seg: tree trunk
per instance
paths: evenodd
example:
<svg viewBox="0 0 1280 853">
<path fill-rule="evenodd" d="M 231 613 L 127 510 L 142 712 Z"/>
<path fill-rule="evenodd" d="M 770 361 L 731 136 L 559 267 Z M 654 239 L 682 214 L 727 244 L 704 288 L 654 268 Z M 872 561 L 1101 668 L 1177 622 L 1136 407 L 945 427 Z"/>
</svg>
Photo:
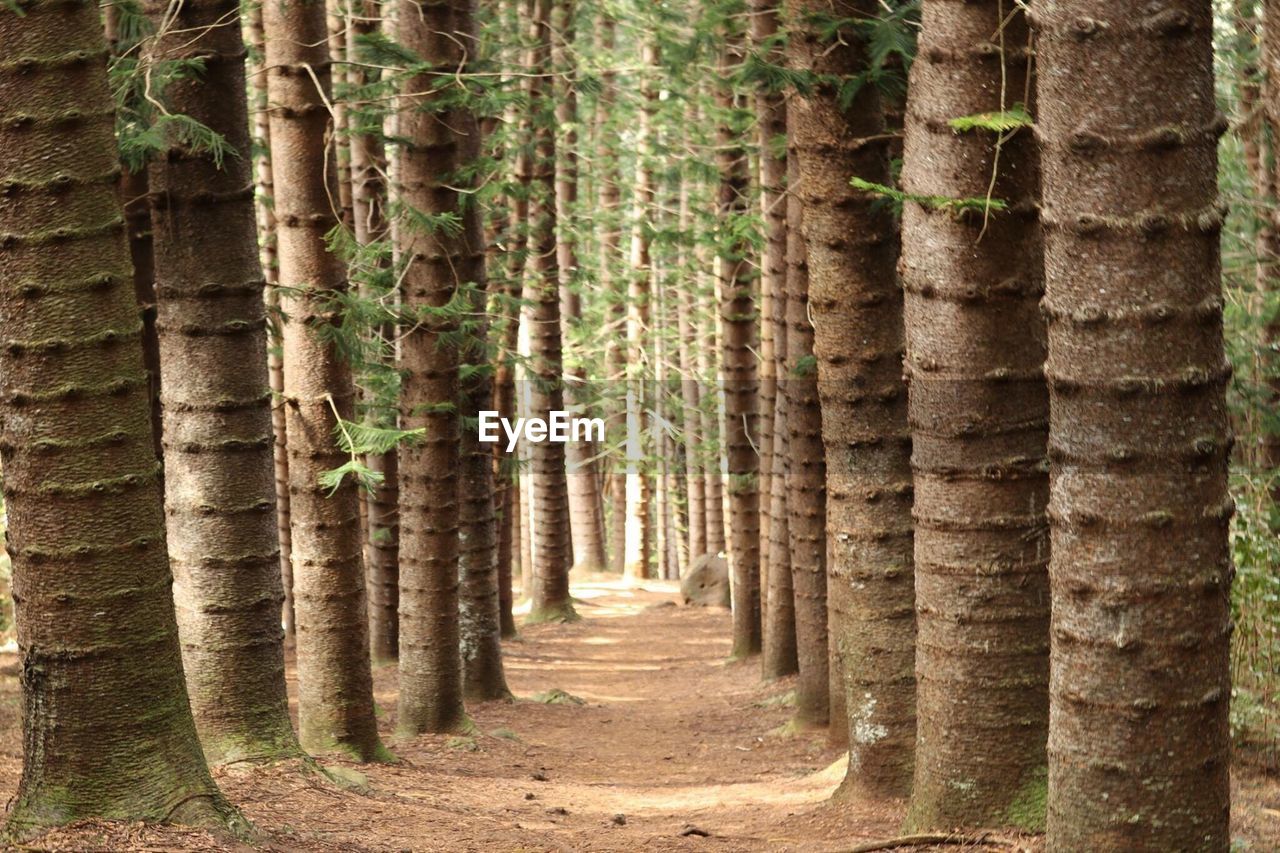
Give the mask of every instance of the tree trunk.
<svg viewBox="0 0 1280 853">
<path fill-rule="evenodd" d="M 558 70 L 555 114 L 564 137 L 558 149 L 556 192 L 557 217 L 560 225 L 557 247 L 561 290 L 562 332 L 567 351 L 581 321 L 581 309 L 578 234 L 579 179 L 577 150 L 579 142 L 578 123 L 575 0 L 555 0 L 556 19 L 553 63 Z M 599 483 L 594 458 L 599 448 L 591 442 L 573 441 L 565 446 L 568 469 L 571 532 L 575 567 L 591 573 L 602 570 L 606 563 L 604 526 L 600 511 Z M 568 358 L 567 372 L 572 378 L 566 389 L 567 400 L 575 416 L 587 416 L 591 403 L 586 368 L 580 359 Z"/>
<path fill-rule="evenodd" d="M 381 477 L 366 494 L 367 528 L 364 554 L 369 604 L 370 653 L 375 664 L 393 661 L 398 657 L 398 623 L 399 479 L 397 450 L 365 455 L 365 466 Z M 354 132 L 349 141 L 353 231 L 357 245 L 366 247 L 390 236 L 387 212 L 386 153 L 379 133 Z M 380 0 L 361 0 L 347 21 L 347 54 L 353 57 L 359 54 L 359 39 L 378 35 L 383 9 Z M 373 329 L 372 353 L 389 367 L 394 363 L 397 324 L 386 321 Z M 362 64 L 348 66 L 348 84 L 358 90 L 378 82 L 378 73 Z M 366 300 L 385 299 L 387 295 L 376 290 L 366 278 L 360 282 L 361 298 Z M 365 419 L 375 426 L 394 426 L 394 415 L 386 425 L 371 413 Z M 347 109 L 357 128 L 367 122 L 352 108 Z"/>
<path fill-rule="evenodd" d="M 169 821 L 221 828 L 248 828 L 215 788 L 202 753 L 184 687 L 178 633 L 170 595 L 159 472 L 152 444 L 150 397 L 124 221 L 117 191 L 119 173 L 101 18 L 94 4 L 33 4 L 0 10 L 0 52 L 10 59 L 0 65 L 0 180 L 7 193 L 0 210 L 0 331 L 3 335 L 0 442 L 22 681 L 23 773 L 8 815 L 9 832 L 21 836 L 84 818 Z"/>
<path fill-rule="evenodd" d="M 837 87 L 820 79 L 808 93 L 790 100 L 788 118 L 793 157 L 798 155 L 810 278 L 810 292 L 824 436 L 827 451 L 829 624 L 847 706 L 851 754 L 845 790 L 877 795 L 905 795 L 910 788 L 915 727 L 914 688 L 914 642 L 910 450 L 903 369 L 902 295 L 894 273 L 897 244 L 894 225 L 882 201 L 849 186 L 851 176 L 882 184 L 889 183 L 889 146 L 877 86 L 862 85 L 846 105 Z M 795 70 L 836 79 L 851 78 L 867 70 L 868 58 L 856 23 L 879 14 L 875 0 L 791 0 L 791 57 Z M 828 28 L 824 19 L 832 17 L 838 25 Z"/>
<path fill-rule="evenodd" d="M 498 486 L 495 499 L 502 512 L 501 524 L 498 533 L 497 553 L 499 581 L 501 635 L 505 638 L 515 637 L 517 632 L 513 612 L 514 599 L 513 576 L 521 573 L 523 560 L 521 501 L 523 476 L 519 469 L 517 458 L 507 452 L 505 447 L 499 444 L 493 452 L 493 465 Z M 508 270 L 507 292 L 504 296 L 498 316 L 499 338 L 498 367 L 495 373 L 494 407 L 500 416 L 509 420 L 516 416 L 515 358 L 520 324 L 518 302 L 523 265 L 523 260 L 514 275 Z M 523 257 L 523 247 L 519 248 L 518 256 Z M 513 207 L 520 207 L 520 202 L 516 201 Z"/>
<path fill-rule="evenodd" d="M 762 323 L 774 328 L 774 373 L 778 380 L 772 410 L 761 414 L 773 420 L 770 486 L 768 494 L 761 495 L 771 503 L 769 535 L 767 544 L 762 536 L 762 547 L 767 545 L 769 552 L 769 573 L 761 580 L 766 584 L 762 595 L 766 601 L 764 609 L 762 674 L 765 680 L 772 680 L 799 672 L 788 499 L 792 476 L 789 443 L 789 385 L 794 379 L 787 371 L 789 289 L 793 279 L 795 286 L 805 292 L 807 309 L 807 265 L 800 222 L 801 203 L 788 192 L 783 199 L 787 209 L 786 238 L 787 257 L 783 288 L 776 293 L 770 306 L 771 315 L 762 316 Z M 790 180 L 798 168 L 793 159 L 787 164 Z M 812 328 L 806 330 L 810 357 L 812 353 Z M 826 659 L 827 653 L 824 647 L 819 653 Z M 822 621 L 825 636 L 825 612 Z M 825 575 L 823 589 L 825 601 Z"/>
<path fill-rule="evenodd" d="M 277 235 L 274 207 L 274 175 L 271 167 L 269 114 L 265 74 L 265 41 L 261 2 L 247 6 L 244 31 L 251 71 L 249 85 L 252 100 L 253 144 L 256 150 L 254 159 L 255 203 L 259 258 L 264 280 L 268 344 L 267 357 L 268 380 L 272 396 L 271 408 L 273 473 L 276 508 L 276 531 L 280 554 L 280 569 L 283 591 L 282 620 L 286 643 L 293 643 L 295 638 L 295 619 L 293 595 L 287 439 L 283 395 L 282 320 L 279 308 Z"/>
<path fill-rule="evenodd" d="M 520 304 L 527 263 L 528 236 L 526 231 L 529 205 L 528 188 L 531 184 L 531 155 L 525 143 L 531 124 L 527 110 L 517 113 L 517 107 L 511 104 L 506 111 L 508 122 L 516 126 L 514 143 L 502 155 L 511 159 L 513 177 L 520 185 L 521 191 L 512 193 L 505 222 L 504 255 L 505 288 L 501 294 L 493 294 L 499 306 L 496 315 L 497 363 L 494 405 L 500 417 L 510 420 L 517 416 L 516 363 L 519 347 L 521 320 Z M 518 574 L 522 577 L 529 559 L 526 545 L 522 495 L 526 488 L 528 473 L 520 470 L 518 457 L 511 455 L 501 443 L 494 450 L 497 485 L 497 501 L 503 513 L 498 542 L 501 637 L 512 638 L 517 634 L 513 611 L 514 599 L 513 576 Z M 512 30 L 518 30 L 518 2 L 505 2 L 503 6 L 504 19 Z M 530 587 L 522 582 L 522 593 L 527 595 Z M 491 274 L 499 268 L 495 263 L 490 269 Z"/>
<path fill-rule="evenodd" d="M 679 229 L 682 239 L 679 269 L 681 280 L 678 292 L 677 321 L 679 366 L 681 378 L 682 411 L 688 522 L 688 557 L 690 565 L 707 552 L 705 493 L 705 478 L 703 470 L 701 432 L 701 390 L 696 368 L 694 351 L 698 346 L 695 321 L 696 306 L 694 284 L 696 280 L 688 254 L 690 250 L 688 243 L 693 232 L 694 220 L 691 203 L 690 177 L 682 177 L 679 206 Z"/>
<path fill-rule="evenodd" d="M 531 416 L 549 420 L 550 412 L 564 410 L 564 400 L 558 264 L 556 256 L 555 164 L 556 148 L 553 108 L 551 45 L 553 36 L 550 21 L 551 0 L 531 0 L 532 12 L 531 41 L 532 47 L 530 107 L 534 130 L 530 219 L 531 266 L 525 294 L 530 304 Z M 533 500 L 539 522 L 531 531 L 533 555 L 531 622 L 564 621 L 577 618 L 570 595 L 568 574 L 571 549 L 564 444 L 546 441 L 532 444 Z"/>
<path fill-rule="evenodd" d="M 1005 0 L 963 3 L 925 0 L 919 57 L 912 69 L 903 188 L 914 195 L 973 199 L 994 195 L 1009 211 L 974 209 L 958 215 L 912 201 L 905 204 L 901 273 L 905 295 L 910 418 L 914 443 L 918 736 L 909 827 L 924 830 L 1020 825 L 1031 831 L 1043 824 L 1032 803 L 1043 802 L 1048 669 L 1047 389 L 1043 380 L 1044 324 L 1038 309 L 1043 280 L 1038 204 L 1038 158 L 1031 130 L 955 132 L 948 121 L 964 116 L 1004 112 L 1029 101 L 1029 34 L 1024 17 Z"/>
<path fill-rule="evenodd" d="M 1212 52 L 1213 6 L 1206 0 L 1167 2 L 1157 15 L 1137 6 L 1088 0 L 1059 0 L 1035 12 L 1039 37 L 1046 288 L 1050 403 L 1051 649 L 1048 816 L 1049 850 L 1226 850 L 1229 845 L 1229 590 L 1232 573 L 1227 528 L 1234 507 L 1227 490 L 1228 430 L 1224 391 L 1231 370 L 1224 360 L 1219 245 L 1222 218 L 1216 188 L 1216 148 L 1227 122 L 1215 112 Z"/>
<path fill-rule="evenodd" d="M 787 207 L 785 181 L 787 169 L 785 153 L 786 107 L 783 93 L 764 83 L 754 93 L 758 126 L 760 199 L 764 225 L 765 246 L 761 258 L 760 301 L 759 434 L 760 566 L 761 599 L 765 619 L 769 619 L 767 589 L 772 566 L 771 527 L 773 522 L 772 481 L 774 474 L 774 414 L 778 383 L 784 378 L 777 375 L 777 362 L 773 302 L 781 298 L 786 283 Z M 779 24 L 778 0 L 751 0 L 751 44 L 762 60 L 780 66 L 785 60 L 783 49 L 776 41 Z"/>
<path fill-rule="evenodd" d="M 1262 128 L 1270 129 L 1271 155 L 1269 163 L 1264 156 L 1256 174 L 1265 180 L 1255 182 L 1261 194 L 1272 206 L 1263 214 L 1267 220 L 1260 224 L 1257 244 L 1260 294 L 1273 295 L 1280 286 L 1280 212 L 1275 207 L 1277 188 L 1276 142 L 1280 137 L 1280 3 L 1275 0 L 1263 0 L 1263 34 L 1261 46 L 1261 65 L 1265 82 L 1259 95 L 1262 106 L 1258 120 Z M 1268 395 L 1267 412 L 1280 410 L 1280 347 L 1280 311 L 1273 311 L 1262 328 L 1262 372 Z M 1262 431 L 1261 463 L 1272 472 L 1280 468 L 1280 429 L 1273 426 Z M 1280 500 L 1280 486 L 1272 486 L 1272 500 Z"/>
<path fill-rule="evenodd" d="M 786 352 L 784 392 L 787 398 L 788 466 L 786 503 L 798 672 L 796 709 L 793 725 L 802 729 L 827 725 L 830 718 L 826 512 L 826 470 L 817 380 L 814 362 L 814 329 L 810 317 L 808 248 L 802 231 L 805 223 L 800 194 L 804 189 L 794 157 L 790 167 L 790 182 L 796 191 L 789 195 L 788 264 L 786 303 Z"/>
<path fill-rule="evenodd" d="M 511 698 L 503 670 L 500 588 L 497 561 L 497 528 L 492 450 L 480 441 L 477 424 L 480 411 L 489 409 L 494 389 L 493 376 L 488 370 L 488 317 L 483 225 L 480 206 L 468 202 L 461 211 L 465 240 L 473 249 L 468 280 L 462 282 L 471 289 L 471 304 L 474 317 L 465 329 L 463 356 L 466 369 L 460 388 L 461 416 L 463 421 L 459 478 L 459 631 L 465 699 L 475 701 Z M 456 8 L 453 34 L 472 57 L 478 49 L 473 3 L 461 0 Z M 450 123 L 463 131 L 461 153 L 463 164 L 478 162 L 482 151 L 482 133 L 474 118 Z M 458 270 L 461 279 L 467 267 Z"/>
<path fill-rule="evenodd" d="M 616 46 L 616 21 L 606 9 L 600 13 L 599 49 L 606 66 L 601 76 L 601 90 L 597 101 L 601 143 L 597 202 L 600 233 L 599 290 L 610 298 L 609 321 L 616 330 L 624 327 L 626 314 L 625 282 L 620 282 L 615 270 L 621 244 L 621 230 L 617 218 L 621 203 L 619 180 L 618 130 L 614 126 L 617 101 L 617 76 L 613 54 Z M 608 522 L 608 558 L 610 571 L 623 575 L 625 568 L 626 510 L 626 475 L 624 466 L 610 459 L 610 469 L 606 472 L 604 485 L 610 510 Z M 606 415 L 608 432 L 611 442 L 616 442 L 619 435 L 625 436 L 627 421 L 624 398 L 619 399 L 626 386 L 626 354 L 621 337 L 616 331 L 608 336 L 605 346 L 605 374 L 613 387 L 606 399 Z"/>
<path fill-rule="evenodd" d="M 465 196 L 470 184 L 464 174 L 479 153 L 477 120 L 467 107 L 444 102 L 459 95 L 448 77 L 465 70 L 477 56 L 470 0 L 458 0 L 423 6 L 415 0 L 402 0 L 397 25 L 399 41 L 432 69 L 403 80 L 398 111 L 399 135 L 408 142 L 400 148 L 398 197 L 412 214 L 401 224 L 402 256 L 409 265 L 402 276 L 403 310 L 412 327 L 405 335 L 400 352 L 402 428 L 423 430 L 422 439 L 402 449 L 400 463 L 400 690 L 398 730 L 406 734 L 458 731 L 469 725 L 463 707 L 459 614 L 459 564 L 460 438 L 458 336 L 463 309 L 454 300 L 473 301 L 468 289 L 483 285 L 483 246 L 479 231 L 478 211 Z M 432 224 L 447 217 L 458 223 L 454 227 Z"/>
<path fill-rule="evenodd" d="M 655 213 L 653 123 L 658 95 L 653 79 L 659 56 L 656 44 L 647 40 L 641 50 L 643 104 L 638 114 L 635 146 L 637 153 L 636 183 L 633 192 L 633 209 L 626 324 L 627 358 L 626 524 L 624 574 L 632 580 L 649 579 L 654 551 L 654 529 L 650 521 L 650 504 L 654 485 L 646 452 L 648 384 L 645 380 L 645 339 L 651 332 L 650 306 L 652 293 L 651 218 Z"/>
<path fill-rule="evenodd" d="M 742 35 L 734 30 L 727 34 L 720 60 L 721 85 L 716 95 L 720 114 L 717 130 L 717 164 L 719 175 L 718 213 L 722 232 L 719 237 L 721 298 L 720 311 L 723 339 L 722 380 L 725 400 L 724 443 L 728 466 L 729 501 L 731 510 L 729 564 L 732 580 L 733 612 L 733 657 L 742 658 L 761 652 L 759 509 L 757 438 L 757 375 L 756 356 L 758 315 L 754 299 L 755 284 L 749 257 L 751 243 L 735 235 L 742 230 L 731 223 L 748 215 L 749 187 L 749 160 L 742 142 L 744 134 L 740 124 L 741 99 L 728 83 L 741 62 Z"/>
<path fill-rule="evenodd" d="M 143 319 L 142 335 L 144 363 L 148 372 L 152 399 L 152 425 L 154 450 L 157 460 L 163 457 L 160 397 L 159 344 L 155 326 L 156 316 L 155 277 L 147 168 L 133 168 L 123 162 L 118 184 L 119 197 L 123 206 L 133 270 L 133 280 L 138 307 Z M 110 50 L 111 60 L 138 50 L 137 38 L 142 34 L 130 33 L 135 37 L 122 41 L 120 29 L 120 8 L 113 4 L 102 7 L 104 29 Z"/>
<path fill-rule="evenodd" d="M 700 454 L 705 468 L 704 491 L 704 507 L 706 515 L 707 554 L 718 555 L 726 552 L 725 525 L 723 499 L 723 474 L 721 460 L 722 446 L 718 419 L 719 415 L 718 400 L 721 395 L 712 379 L 716 368 L 714 354 L 719 348 L 718 320 L 715 313 L 703 311 L 699 319 L 701 338 L 704 344 L 698 348 L 697 363 L 702 391 L 701 395 L 700 430 L 705 450 Z M 709 267 L 706 257 L 698 257 L 699 274 Z M 713 294 L 708 301 L 713 305 L 717 304 Z M 714 295 L 714 288 L 699 288 L 704 293 L 710 289 Z M 708 393 L 715 387 L 717 393 Z"/>
<path fill-rule="evenodd" d="M 281 4 L 269 2 L 263 5 L 268 90 L 282 308 L 288 319 L 283 328 L 284 400 L 287 423 L 299 691 L 300 740 L 309 752 L 341 750 L 364 762 L 389 756 L 378 737 L 372 694 L 357 487 L 348 477 L 334 490 L 321 485 L 321 474 L 341 467 L 348 459 L 334 438 L 339 421 L 354 418 L 354 393 L 350 369 L 320 330 L 336 320 L 331 311 L 332 298 L 346 286 L 344 263 L 326 250 L 324 236 L 338 223 L 331 207 L 333 170 L 327 166 L 329 71 L 324 4 Z"/>
<path fill-rule="evenodd" d="M 168 544 L 189 698 L 207 758 L 215 764 L 301 755 L 289 716 L 280 615 L 283 599 L 277 537 L 263 278 L 257 250 L 251 158 L 243 156 L 216 157 L 170 137 L 167 151 L 151 165 L 150 176 L 162 396 Z M 218 134 L 238 153 L 250 150 L 242 35 L 235 0 L 183 6 L 171 13 L 168 4 L 147 3 L 146 13 L 159 34 L 146 48 L 152 62 L 174 62 L 202 56 L 206 67 L 202 76 L 172 81 L 160 96 L 173 113 L 190 117 Z"/>
</svg>

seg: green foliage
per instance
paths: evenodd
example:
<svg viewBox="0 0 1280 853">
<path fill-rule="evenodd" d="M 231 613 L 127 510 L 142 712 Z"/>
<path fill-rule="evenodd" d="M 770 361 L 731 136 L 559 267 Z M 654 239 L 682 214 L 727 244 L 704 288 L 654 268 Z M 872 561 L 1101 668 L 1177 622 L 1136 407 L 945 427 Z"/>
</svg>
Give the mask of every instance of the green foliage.
<svg viewBox="0 0 1280 853">
<path fill-rule="evenodd" d="M 344 421 L 340 424 L 337 434 L 339 444 L 344 452 L 360 455 L 384 455 L 402 444 L 415 442 L 426 434 L 424 429 L 405 430 L 393 428 L 380 427 L 358 422 Z"/>
<path fill-rule="evenodd" d="M 352 477 L 360 487 L 370 490 L 384 481 L 383 473 L 371 470 L 361 459 L 354 457 L 337 468 L 321 472 L 318 478 L 318 484 L 328 491 L 329 496 L 333 495 L 343 484 L 347 477 Z"/>
<path fill-rule="evenodd" d="M 953 198 L 941 196 L 929 196 L 912 194 L 891 187 L 854 177 L 850 182 L 855 188 L 884 198 L 893 203 L 896 211 L 900 212 L 903 204 L 910 202 L 929 208 L 957 214 L 970 211 L 984 212 L 1005 211 L 1009 205 L 1003 200 L 991 198 Z"/>
<path fill-rule="evenodd" d="M 383 474 L 368 467 L 363 460 L 368 456 L 385 454 L 403 444 L 418 441 L 425 433 L 424 429 L 405 430 L 381 427 L 339 418 L 335 430 L 335 438 L 340 448 L 350 455 L 350 459 L 339 467 L 320 473 L 319 484 L 332 495 L 349 476 L 362 488 L 370 490 L 384 482 Z"/>
<path fill-rule="evenodd" d="M 812 76 L 808 79 L 794 80 L 796 90 L 804 92 L 817 86 L 828 86 L 835 88 L 841 109 L 849 109 L 860 92 L 866 85 L 873 85 L 892 100 L 899 101 L 905 97 L 908 76 L 916 51 L 916 34 L 920 25 L 920 0 L 904 2 L 886 2 L 879 4 L 880 14 L 867 18 L 848 18 L 810 12 L 802 22 L 815 31 L 820 42 L 857 41 L 865 47 L 868 59 L 865 69 L 857 74 L 843 79 Z"/>
<path fill-rule="evenodd" d="M 1018 103 L 1005 111 L 976 114 L 952 119 L 948 123 L 956 132 L 966 132 L 974 130 L 985 130 L 1003 134 L 1023 128 L 1032 127 L 1033 121 L 1024 104 Z"/>
<path fill-rule="evenodd" d="M 798 378 L 803 378 L 816 376 L 817 372 L 817 360 L 815 356 L 809 355 L 800 359 L 791 367 L 790 372 L 791 376 Z"/>
<path fill-rule="evenodd" d="M 225 158 L 240 155 L 225 140 L 222 136 L 189 116 L 177 114 L 160 114 L 150 116 L 150 124 L 128 123 L 122 127 L 118 139 L 119 151 L 122 162 L 133 171 L 141 170 L 151 158 L 168 150 L 174 143 L 187 150 L 209 154 L 217 167 L 221 168 Z"/>
<path fill-rule="evenodd" d="M 209 154 L 219 168 L 227 157 L 240 155 L 222 136 L 192 117 L 169 111 L 165 98 L 166 89 L 173 83 L 200 77 L 204 72 L 204 60 L 200 58 L 165 60 L 143 57 L 142 42 L 154 34 L 153 27 L 136 0 L 122 0 L 115 4 L 117 15 L 117 39 L 108 68 L 109 81 L 116 106 L 117 137 L 121 162 L 128 169 L 135 172 L 143 170 L 150 159 L 176 146 L 191 152 Z"/>
</svg>

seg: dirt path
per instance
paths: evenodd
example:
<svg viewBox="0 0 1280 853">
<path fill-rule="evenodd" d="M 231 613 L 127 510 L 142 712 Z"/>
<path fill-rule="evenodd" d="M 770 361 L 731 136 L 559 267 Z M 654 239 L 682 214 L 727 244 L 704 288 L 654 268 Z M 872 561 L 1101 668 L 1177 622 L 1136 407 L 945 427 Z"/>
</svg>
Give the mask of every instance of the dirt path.
<svg viewBox="0 0 1280 853">
<path fill-rule="evenodd" d="M 845 850 L 866 840 L 896 835 L 903 804 L 837 805 L 827 800 L 843 774 L 839 753 L 826 748 L 824 733 L 785 737 L 776 733 L 791 713 L 784 703 L 790 683 L 761 685 L 755 663 L 729 663 L 729 614 L 677 607 L 674 584 L 649 583 L 643 591 L 602 579 L 574 586 L 584 620 L 576 624 L 535 626 L 507 646 L 507 674 L 517 702 L 483 704 L 470 709 L 478 731 L 471 737 L 394 740 L 395 669 L 375 673 L 384 734 L 404 763 L 390 766 L 343 766 L 367 778 L 368 795 L 337 789 L 289 768 L 218 771 L 219 783 L 263 832 L 266 849 L 285 851 L 636 851 Z M 207 834 L 150 827 L 94 824 L 57 832 L 37 842 L 37 850 L 132 850 L 221 849 Z M 13 791 L 21 768 L 15 677 L 0 682 L 0 784 Z M 557 690 L 568 694 L 552 704 L 534 700 Z"/>
</svg>

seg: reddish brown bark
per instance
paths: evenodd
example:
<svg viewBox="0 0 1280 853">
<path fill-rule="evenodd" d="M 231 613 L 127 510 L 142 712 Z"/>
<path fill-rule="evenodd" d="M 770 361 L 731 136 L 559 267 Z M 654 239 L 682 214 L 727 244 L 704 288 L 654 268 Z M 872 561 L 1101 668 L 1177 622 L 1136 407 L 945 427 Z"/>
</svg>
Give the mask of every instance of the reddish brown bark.
<svg viewBox="0 0 1280 853">
<path fill-rule="evenodd" d="M 202 754 L 185 689 L 167 558 L 159 470 L 153 450 L 150 397 L 122 209 L 117 193 L 119 171 L 101 17 L 95 3 L 33 3 L 0 9 L 0 181 L 6 192 L 0 208 L 0 378 L 0 453 L 22 684 L 23 771 L 7 820 L 11 838 L 84 818 L 166 821 L 248 829 L 215 787 Z"/>
<path fill-rule="evenodd" d="M 283 599 L 277 539 L 263 275 L 258 259 L 251 160 L 246 156 L 219 158 L 174 138 L 151 166 L 151 197 L 163 408 L 168 542 L 188 692 L 206 756 L 214 764 L 301 755 L 288 713 L 280 616 Z M 190 117 L 218 134 L 237 152 L 250 151 L 242 36 L 235 0 L 199 0 L 171 12 L 167 3 L 144 6 L 159 35 L 146 45 L 148 60 L 159 63 L 203 58 L 204 74 L 171 82 L 160 96 L 172 112 Z"/>
<path fill-rule="evenodd" d="M 739 658 L 758 654 L 761 649 L 759 506 L 757 412 L 758 379 L 756 358 L 758 314 L 754 296 L 755 284 L 749 256 L 752 248 L 747 240 L 731 236 L 735 229 L 729 227 L 720 235 L 719 258 L 721 298 L 722 357 L 721 372 L 724 401 L 724 447 L 726 455 L 730 512 L 729 566 L 732 577 L 733 613 L 733 656 Z M 732 26 L 720 55 L 720 84 L 716 94 L 720 115 L 716 136 L 719 179 L 718 214 L 722 228 L 747 215 L 749 199 L 749 160 L 738 128 L 734 126 L 742 106 L 741 97 L 733 91 L 730 80 L 741 60 L 743 38 Z"/>
<path fill-rule="evenodd" d="M 852 78 L 865 71 L 869 61 L 856 23 L 879 14 L 876 0 L 792 0 L 788 4 L 791 27 L 790 56 L 795 70 L 819 75 L 810 90 L 790 99 L 788 117 L 793 157 L 798 155 L 810 278 L 810 291 L 827 468 L 829 626 L 850 729 L 850 762 L 845 791 L 901 795 L 910 789 L 915 731 L 913 595 L 910 446 L 902 368 L 903 343 L 902 298 L 895 275 L 897 232 L 884 202 L 849 185 L 851 177 L 889 184 L 889 143 L 877 86 L 863 85 L 845 99 L 831 81 Z"/>
<path fill-rule="evenodd" d="M 909 201 L 904 210 L 901 273 L 904 290 L 915 486 L 918 737 L 909 825 L 918 829 L 982 828 L 1015 823 L 1035 830 L 1044 785 L 1048 667 L 1047 390 L 1043 377 L 1045 334 L 1039 308 L 1043 279 L 1038 207 L 1039 179 L 1035 140 L 1028 128 L 1009 133 L 953 130 L 951 119 L 1006 111 L 1021 103 L 1030 109 L 1029 34 L 1025 18 L 1004 0 L 962 3 L 925 0 L 919 56 L 912 68 L 902 188 L 915 195 L 973 199 L 991 195 L 1009 210 L 953 212 Z"/>
<path fill-rule="evenodd" d="M 1213 73 L 1213 5 L 1207 0 L 1173 0 L 1158 8 L 1089 0 L 1059 0 L 1035 11 L 1040 66 L 1038 127 L 1042 143 L 1048 360 L 1052 617 L 1047 831 L 1050 850 L 1226 850 L 1229 845 L 1229 590 L 1232 573 L 1227 530 L 1233 507 L 1227 486 L 1229 435 L 1224 389 L 1231 370 L 1224 359 L 1216 150 L 1226 123 L 1216 112 Z"/>
<path fill-rule="evenodd" d="M 553 117 L 551 0 L 531 0 L 530 114 L 533 121 L 534 150 L 531 167 L 532 198 L 529 212 L 531 263 L 524 293 L 530 305 L 530 416 L 549 420 L 549 412 L 564 409 L 562 342 L 560 325 L 559 276 L 556 252 L 555 163 L 557 149 Z M 549 441 L 532 444 L 532 491 L 538 522 L 531 531 L 533 555 L 530 621 L 560 621 L 576 618 L 569 589 L 571 546 L 564 444 Z"/>
<path fill-rule="evenodd" d="M 300 741 L 309 752 L 341 750 L 360 760 L 380 760 L 389 757 L 378 736 L 372 696 L 359 508 L 355 483 L 348 477 L 335 490 L 324 487 L 320 475 L 349 461 L 335 439 L 339 421 L 354 418 L 354 391 L 350 368 L 322 333 L 323 326 L 335 321 L 330 302 L 346 285 L 345 264 L 326 250 L 324 236 L 338 223 L 330 201 L 335 195 L 326 141 L 331 130 L 325 101 L 330 97 L 326 18 L 323 4 L 279 4 L 263 4 L 267 76 L 282 307 L 288 320 L 283 327 L 284 386 L 283 395 L 288 439 L 294 595 L 297 624 Z"/>
<path fill-rule="evenodd" d="M 780 392 L 785 394 L 788 460 L 786 506 L 796 655 L 798 663 L 797 695 L 794 725 L 804 729 L 828 724 L 830 707 L 826 515 L 826 474 L 822 416 L 814 358 L 814 326 L 810 318 L 808 249 L 803 234 L 804 218 L 798 160 L 789 165 L 790 178 L 797 191 L 788 196 L 788 267 L 786 279 L 786 360 Z"/>
</svg>

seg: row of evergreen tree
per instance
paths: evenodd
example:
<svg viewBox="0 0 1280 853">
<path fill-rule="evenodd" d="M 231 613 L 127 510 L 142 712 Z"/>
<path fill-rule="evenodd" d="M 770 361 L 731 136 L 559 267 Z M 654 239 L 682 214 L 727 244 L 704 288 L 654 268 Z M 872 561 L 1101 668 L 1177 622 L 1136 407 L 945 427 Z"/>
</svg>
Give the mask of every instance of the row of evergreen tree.
<svg viewBox="0 0 1280 853">
<path fill-rule="evenodd" d="M 240 9 L 235 0 L 96 6 L 76 0 L 16 0 L 0 16 L 0 258 L 5 490 L 23 666 L 26 768 L 9 822 L 21 831 L 92 815 L 238 824 L 206 765 L 341 752 L 362 761 L 392 760 L 376 727 L 371 666 L 397 661 L 401 736 L 466 728 L 465 702 L 507 697 L 499 640 L 514 633 L 512 576 L 522 576 L 532 622 L 574 619 L 569 568 L 677 577 L 702 554 L 728 554 L 736 657 L 762 656 L 765 678 L 798 673 L 796 726 L 826 726 L 850 753 L 844 796 L 910 796 L 913 828 L 1046 824 L 1053 849 L 1226 849 L 1228 821 L 1229 441 L 1220 274 L 1212 3 L 1180 0 L 1143 8 L 1094 0 L 1021 0 L 620 2 L 275 2 Z M 478 440 L 479 411 L 542 416 L 564 408 L 609 419 L 607 446 L 530 444 L 518 465 Z M 297 647 L 299 728 L 293 733 L 285 690 L 285 632 Z"/>
</svg>

